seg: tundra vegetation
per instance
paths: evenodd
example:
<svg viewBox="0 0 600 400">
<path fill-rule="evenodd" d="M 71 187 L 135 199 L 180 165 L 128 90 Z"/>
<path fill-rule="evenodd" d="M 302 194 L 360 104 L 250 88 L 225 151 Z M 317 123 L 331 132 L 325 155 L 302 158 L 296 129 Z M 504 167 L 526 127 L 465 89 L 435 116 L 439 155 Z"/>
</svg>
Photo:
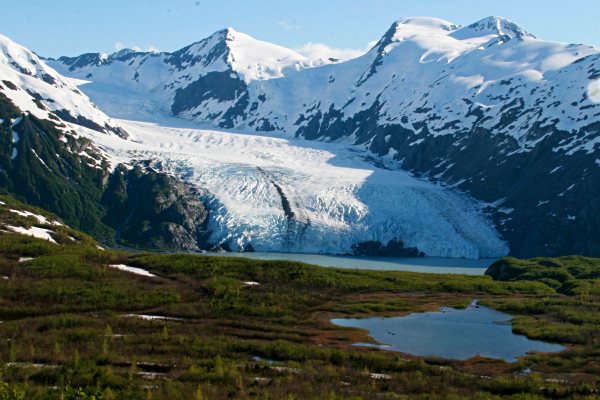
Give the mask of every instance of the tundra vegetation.
<svg viewBox="0 0 600 400">
<path fill-rule="evenodd" d="M 335 269 L 285 261 L 267 261 L 188 254 L 135 253 L 100 249 L 91 238 L 65 226 L 49 225 L 58 244 L 5 231 L 0 235 L 0 399 L 357 399 L 472 398 L 485 399 L 600 398 L 600 260 L 581 257 L 499 260 L 489 268 L 486 276 L 470 276 Z M 513 330 L 533 338 L 564 343 L 568 349 L 557 354 L 530 354 L 514 363 L 476 357 L 466 361 L 420 358 L 395 352 L 352 346 L 356 342 L 369 342 L 365 331 L 332 326 L 331 317 L 390 316 L 430 310 L 442 306 L 465 307 L 474 297 L 486 305 L 514 315 Z M 44 226 L 35 218 L 15 214 L 2 206 L 0 216 L 5 223 Z M 145 270 L 156 276 L 145 276 L 111 267 L 118 264 Z M 2 202 L 41 214 L 5 196 Z"/>
</svg>

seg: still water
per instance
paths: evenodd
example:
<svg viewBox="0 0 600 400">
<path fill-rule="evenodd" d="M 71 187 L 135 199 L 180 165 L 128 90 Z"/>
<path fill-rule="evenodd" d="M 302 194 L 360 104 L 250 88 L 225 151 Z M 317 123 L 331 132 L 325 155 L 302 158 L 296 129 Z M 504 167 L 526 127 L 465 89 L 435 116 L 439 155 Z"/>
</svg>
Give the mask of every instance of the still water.
<svg viewBox="0 0 600 400">
<path fill-rule="evenodd" d="M 447 359 L 465 360 L 477 355 L 505 360 L 511 362 L 516 361 L 516 357 L 523 356 L 530 352 L 559 352 L 565 348 L 561 345 L 530 339 L 522 335 L 513 334 L 510 322 L 513 316 L 473 303 L 464 310 L 442 307 L 439 312 L 416 313 L 401 317 L 384 318 L 332 319 L 332 323 L 339 326 L 359 328 L 368 330 L 371 337 L 381 344 L 376 345 L 360 343 L 354 344 L 358 346 L 372 346 L 419 356 L 434 356 Z"/>
<path fill-rule="evenodd" d="M 386 270 L 391 271 L 408 271 L 446 274 L 444 273 L 458 274 L 483 275 L 488 266 L 493 263 L 496 259 L 480 259 L 442 258 L 432 257 L 410 258 L 374 257 L 334 256 L 327 255 L 294 253 L 269 253 L 255 252 L 239 253 L 230 252 L 226 253 L 206 253 L 211 255 L 241 257 L 265 260 L 282 260 L 297 261 L 322 266 L 355 269 Z"/>
</svg>

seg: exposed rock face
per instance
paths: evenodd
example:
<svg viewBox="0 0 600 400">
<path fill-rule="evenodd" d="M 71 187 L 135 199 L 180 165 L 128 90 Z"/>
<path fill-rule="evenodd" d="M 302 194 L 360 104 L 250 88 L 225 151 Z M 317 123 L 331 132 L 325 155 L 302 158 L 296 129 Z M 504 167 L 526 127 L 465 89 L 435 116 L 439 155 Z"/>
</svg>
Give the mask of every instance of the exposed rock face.
<svg viewBox="0 0 600 400">
<path fill-rule="evenodd" d="M 402 161 L 403 167 L 419 176 L 425 176 L 451 184 L 479 199 L 494 205 L 489 210 L 504 238 L 510 243 L 511 254 L 520 257 L 530 257 L 540 255 L 554 256 L 570 254 L 599 255 L 600 202 L 593 199 L 600 199 L 600 171 L 594 154 L 583 151 L 572 154 L 556 150 L 572 135 L 551 125 L 543 128 L 536 126 L 531 130 L 530 135 L 541 138 L 533 151 L 519 151 L 519 144 L 512 138 L 480 128 L 459 135 L 425 136 L 397 125 L 391 125 L 375 130 L 377 134 L 370 144 L 370 150 L 383 156 L 393 149 L 398 152 L 394 157 Z M 600 133 L 600 125 L 596 123 L 588 128 L 592 132 Z M 389 135 L 390 140 L 386 142 L 383 138 Z"/>
<path fill-rule="evenodd" d="M 246 92 L 246 84 L 232 71 L 227 71 L 223 72 L 211 72 L 206 75 L 199 78 L 184 88 L 177 89 L 170 109 L 175 116 L 183 113 L 198 106 L 204 102 L 219 99 L 220 102 L 225 101 L 235 103 L 230 109 L 223 113 L 216 112 L 206 117 L 213 119 L 220 118 L 221 121 L 220 126 L 226 128 L 233 128 L 233 124 L 232 117 L 237 115 L 240 110 L 244 110 L 248 105 L 248 96 Z"/>
<path fill-rule="evenodd" d="M 105 219 L 107 224 L 115 228 L 117 241 L 126 245 L 138 247 L 193 251 L 201 250 L 207 247 L 207 232 L 208 214 L 200 198 L 200 194 L 195 187 L 174 178 L 164 173 L 159 173 L 148 167 L 137 166 L 131 170 L 120 167 L 111 176 L 102 201 L 108 210 Z"/>
<path fill-rule="evenodd" d="M 108 164 L 90 141 L 64 132 L 53 122 L 39 119 L 32 115 L 24 114 L 0 94 L 0 118 L 4 121 L 0 128 L 0 191 L 11 194 L 20 200 L 57 214 L 69 225 L 84 231 L 102 241 L 110 242 L 112 237 L 111 229 L 101 222 L 103 212 L 99 202 L 105 180 L 108 175 Z"/>
<path fill-rule="evenodd" d="M 120 167 L 112 174 L 107 154 L 86 137 L 86 128 L 107 135 L 117 135 L 126 140 L 129 134 L 103 113 L 68 80 L 49 67 L 32 52 L 0 35 L 0 193 L 10 193 L 20 200 L 56 213 L 69 225 L 81 230 L 110 245 L 117 243 L 138 247 L 183 250 L 199 250 L 205 243 L 207 213 L 195 189 L 167 175 L 142 166 L 129 171 Z M 105 55 L 84 55 L 72 63 L 73 68 L 91 63 L 98 66 L 127 61 L 137 54 L 123 50 L 109 58 Z M 154 54 L 147 54 L 148 59 L 156 58 Z"/>
<path fill-rule="evenodd" d="M 67 129 L 65 124 L 40 119 L 19 109 L 0 90 L 0 193 L 9 193 L 21 200 L 57 214 L 68 224 L 94 236 L 98 240 L 110 245 L 117 243 L 133 247 L 193 251 L 206 248 L 206 233 L 207 213 L 196 189 L 168 175 L 141 165 L 129 171 L 120 166 L 111 174 L 108 162 L 101 151 L 88 140 Z"/>
</svg>

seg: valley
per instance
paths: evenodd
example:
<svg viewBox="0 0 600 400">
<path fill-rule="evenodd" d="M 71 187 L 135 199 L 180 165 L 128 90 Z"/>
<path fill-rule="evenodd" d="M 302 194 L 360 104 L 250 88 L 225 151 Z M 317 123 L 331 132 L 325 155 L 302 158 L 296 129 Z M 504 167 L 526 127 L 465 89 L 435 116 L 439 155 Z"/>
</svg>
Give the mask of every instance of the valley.
<svg viewBox="0 0 600 400">
<path fill-rule="evenodd" d="M 115 51 L 51 57 L 0 35 L 0 400 L 360 399 L 599 399 L 600 388 L 600 48 L 548 41 L 503 17 L 490 16 L 462 26 L 433 16 L 398 18 L 366 48 L 340 58 L 322 52 L 341 52 L 316 42 L 295 50 L 257 39 L 231 28 L 210 31 L 194 19 L 193 32 L 204 34 L 168 50 L 115 43 Z M 127 28 L 160 2 L 145 2 L 144 7 L 124 14 L 128 1 L 109 11 L 120 14 L 94 34 L 83 28 L 61 45 L 107 39 L 125 15 Z M 42 22 L 55 21 L 47 39 L 84 16 L 60 4 L 47 9 Z M 176 2 L 146 21 L 157 32 L 184 3 Z M 29 18 L 45 7 L 42 1 L 19 18 L 18 40 Z M 205 4 L 197 1 L 190 12 L 198 17 Z M 179 34 L 192 28 L 178 23 L 173 32 Z M 83 9 L 106 8 L 89 1 Z M 102 12 L 88 22 L 96 28 Z M 297 25 L 279 21 L 286 31 Z"/>
<path fill-rule="evenodd" d="M 366 248 L 378 248 L 378 255 L 389 253 L 389 247 L 400 241 L 398 256 L 422 253 L 433 256 L 483 257 L 505 251 L 517 256 L 583 254 L 600 255 L 600 247 L 591 232 L 597 233 L 599 168 L 597 161 L 599 109 L 594 89 L 598 77 L 600 54 L 598 48 L 545 41 L 505 18 L 489 17 L 464 27 L 438 18 L 417 17 L 397 19 L 369 51 L 351 60 L 311 60 L 293 51 L 228 28 L 174 52 L 145 52 L 126 49 L 113 54 L 95 53 L 45 60 L 53 69 L 70 78 L 107 114 L 120 120 L 153 122 L 165 126 L 187 126 L 187 120 L 201 129 L 283 139 L 296 146 L 331 152 L 328 164 L 337 167 L 357 166 L 356 177 L 329 192 L 343 198 L 351 185 L 366 181 L 363 191 L 329 207 L 318 187 L 309 199 L 303 192 L 296 195 L 306 212 L 294 214 L 299 221 L 288 220 L 292 229 L 281 229 L 281 223 L 269 222 L 275 242 L 297 243 L 296 237 L 309 230 L 309 237 L 325 238 L 318 232 L 331 230 L 322 221 L 356 223 L 356 237 L 349 241 L 344 233 L 340 241 L 309 250 L 333 253 L 359 253 Z M 482 209 L 508 250 L 492 242 L 485 223 L 479 223 L 477 236 L 488 243 L 473 243 L 472 228 L 447 220 L 464 202 L 444 197 L 452 212 L 443 209 L 437 189 L 416 194 L 404 174 L 386 172 L 387 167 L 445 188 L 444 192 L 475 201 L 464 210 Z M 390 198 L 399 209 L 385 211 L 386 215 L 407 216 L 400 204 L 406 204 L 414 214 L 403 221 L 389 221 L 398 227 L 381 227 L 378 212 L 389 193 L 378 188 L 381 181 L 399 198 Z M 232 232 L 231 249 L 242 249 L 248 243 L 265 249 L 259 238 Z M 237 218 L 234 205 L 225 196 L 223 208 L 232 213 L 229 227 L 247 224 L 249 231 L 260 225 Z M 280 189 L 294 181 L 283 177 L 285 168 L 301 173 L 288 157 L 268 173 L 283 174 Z M 426 204 L 423 213 L 440 215 L 425 224 L 418 207 L 410 206 L 412 200 Z M 374 165 L 365 165 L 349 151 L 357 150 Z M 278 246 L 280 251 L 302 251 L 302 246 Z M 324 185 L 336 175 L 322 171 Z M 440 247 L 439 236 L 448 237 L 448 243 Z M 422 230 L 426 225 L 438 233 L 431 235 Z M 356 215 L 344 215 L 348 209 L 356 210 Z M 290 157 L 305 154 L 291 151 Z M 247 142 L 248 147 L 264 142 Z M 447 236 L 449 226 L 456 232 Z M 418 230 L 430 239 L 419 237 Z M 365 180 L 364 171 L 372 171 Z"/>
<path fill-rule="evenodd" d="M 475 276 L 326 268 L 290 261 L 270 261 L 196 255 L 136 253 L 103 250 L 89 237 L 67 227 L 40 222 L 36 216 L 23 216 L 8 209 L 41 213 L 6 197 L 1 197 L 0 216 L 5 223 L 46 226 L 59 244 L 14 233 L 0 232 L 0 336 L 7 339 L 0 342 L 0 394 L 8 399 L 39 398 L 107 399 L 238 398 L 324 398 L 378 399 L 382 394 L 408 398 L 444 395 L 460 398 L 592 398 L 596 395 L 599 375 L 597 363 L 598 260 L 580 257 L 523 261 L 509 258 L 501 259 L 488 269 L 486 276 Z M 473 299 L 513 316 L 512 330 L 531 339 L 562 343 L 567 349 L 553 353 L 531 353 L 511 361 L 476 356 L 462 361 L 402 353 L 352 345 L 358 342 L 374 343 L 365 331 L 334 326 L 331 318 L 391 317 L 438 310 L 440 306 L 465 308 Z M 45 213 L 49 222 L 56 219 Z"/>
</svg>

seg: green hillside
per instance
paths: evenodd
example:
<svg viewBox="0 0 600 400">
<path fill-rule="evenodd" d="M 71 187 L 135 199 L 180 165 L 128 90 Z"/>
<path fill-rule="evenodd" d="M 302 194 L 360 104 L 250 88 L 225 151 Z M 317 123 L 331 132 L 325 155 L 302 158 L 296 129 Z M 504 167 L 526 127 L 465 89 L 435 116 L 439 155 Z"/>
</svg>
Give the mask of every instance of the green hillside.
<svg viewBox="0 0 600 400">
<path fill-rule="evenodd" d="M 502 260 L 521 272 L 510 275 L 511 281 L 494 280 L 489 276 L 468 276 L 333 269 L 285 261 L 265 261 L 195 255 L 132 253 L 101 250 L 91 238 L 66 227 L 42 224 L 33 217 L 23 218 L 8 209 L 39 212 L 4 196 L 0 212 L 3 224 L 43 227 L 57 231 L 53 236 L 59 244 L 6 232 L 0 233 L 0 399 L 255 399 L 504 398 L 595 398 L 600 380 L 599 350 L 600 298 L 594 290 L 558 290 L 535 261 Z M 559 354 L 531 354 L 512 364 L 497 360 L 476 358 L 461 362 L 411 356 L 382 350 L 353 347 L 352 343 L 370 341 L 363 331 L 332 326 L 328 320 L 333 317 L 379 315 L 388 316 L 435 309 L 439 306 L 465 307 L 474 297 L 484 304 L 515 315 L 514 330 L 532 337 L 565 343 L 569 349 Z M 584 282 L 596 283 L 600 259 L 553 260 L 571 275 L 564 281 L 576 286 Z M 121 264 L 151 272 L 155 277 L 138 275 L 107 266 Z M 162 317 L 144 320 L 141 315 Z M 526 273 L 528 279 L 514 279 Z"/>
</svg>

